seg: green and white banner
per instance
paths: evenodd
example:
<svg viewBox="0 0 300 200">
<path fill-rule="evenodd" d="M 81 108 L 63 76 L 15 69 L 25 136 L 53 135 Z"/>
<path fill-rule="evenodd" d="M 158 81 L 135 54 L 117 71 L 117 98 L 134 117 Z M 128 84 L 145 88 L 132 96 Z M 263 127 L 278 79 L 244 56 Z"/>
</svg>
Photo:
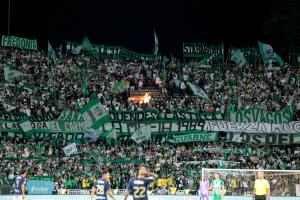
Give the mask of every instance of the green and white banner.
<svg viewBox="0 0 300 200">
<path fill-rule="evenodd" d="M 67 110 L 63 111 L 59 117 L 55 119 L 50 116 L 36 120 L 42 120 L 40 121 L 35 121 L 35 118 L 27 117 L 24 113 L 0 112 L 0 132 L 26 133 L 29 136 L 34 133 L 86 133 L 87 130 L 91 128 L 100 133 L 104 132 L 105 133 L 114 129 L 119 135 L 131 135 L 142 127 L 148 125 L 150 126 L 151 131 L 154 135 L 161 134 L 178 134 L 190 131 L 202 131 L 203 129 L 205 120 L 222 120 L 223 118 L 221 112 L 208 113 L 209 112 L 193 112 L 186 110 L 181 110 L 170 112 L 163 112 L 153 109 L 138 111 L 111 111 L 108 113 L 104 109 L 99 100 L 95 99 L 83 107 L 82 112 L 78 112 Z"/>
<path fill-rule="evenodd" d="M 248 123 L 229 122 L 223 121 L 206 121 L 205 123 L 204 130 L 207 131 L 213 131 L 236 132 L 257 133 L 265 134 L 268 133 L 289 133 L 291 134 L 296 133 L 300 133 L 300 121 L 295 121 L 287 123 L 280 124 L 268 123 L 256 123 L 258 122 Z"/>
<path fill-rule="evenodd" d="M 253 122 L 270 123 L 280 124 L 289 122 L 293 119 L 294 115 L 294 111 L 292 113 L 290 109 L 284 109 L 280 111 L 272 112 L 257 108 L 252 108 L 243 110 L 238 110 L 235 112 L 230 112 L 230 118 L 228 121 L 234 122 L 247 123 Z"/>
<path fill-rule="evenodd" d="M 184 57 L 195 57 L 206 58 L 210 57 L 215 60 L 223 60 L 224 58 L 224 46 L 223 44 L 216 46 L 212 45 L 208 45 L 200 43 L 183 43 L 183 53 Z"/>
<path fill-rule="evenodd" d="M 274 133 L 265 134 L 257 133 L 258 134 L 252 133 L 248 133 L 242 132 L 240 133 L 231 133 L 227 134 L 227 140 L 232 142 L 234 141 L 239 143 L 243 143 L 255 145 L 283 145 L 300 144 L 300 133 L 292 134 L 285 133 L 287 134 L 280 133 L 282 134 Z"/>
<path fill-rule="evenodd" d="M 198 133 L 190 134 L 178 135 L 174 135 L 172 139 L 168 139 L 167 141 L 173 143 L 179 143 L 196 142 L 205 142 L 216 141 L 218 138 L 218 133 L 216 132 L 200 132 Z"/>
<path fill-rule="evenodd" d="M 82 42 L 82 44 L 71 42 L 67 42 L 67 47 L 66 45 L 67 52 L 73 53 L 74 54 L 78 54 L 83 50 L 94 55 L 103 56 L 103 57 L 112 58 L 128 58 L 137 60 L 154 61 L 154 60 L 161 61 L 162 59 L 160 55 L 152 54 L 142 54 L 131 51 L 123 47 L 119 46 L 111 46 L 99 45 L 91 44 L 87 38 L 85 37 Z"/>
<path fill-rule="evenodd" d="M 1 46 L 8 47 L 14 47 L 22 49 L 36 50 L 38 49 L 37 44 L 37 40 L 35 39 L 31 40 L 31 39 L 17 37 L 15 36 L 8 36 L 2 35 L 2 37 Z"/>
</svg>

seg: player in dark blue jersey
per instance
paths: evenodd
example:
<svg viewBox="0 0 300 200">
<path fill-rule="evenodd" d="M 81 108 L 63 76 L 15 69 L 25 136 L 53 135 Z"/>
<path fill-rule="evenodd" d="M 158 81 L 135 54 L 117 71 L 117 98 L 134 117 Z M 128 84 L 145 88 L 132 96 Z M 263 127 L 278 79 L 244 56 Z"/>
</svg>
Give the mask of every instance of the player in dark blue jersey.
<svg viewBox="0 0 300 200">
<path fill-rule="evenodd" d="M 128 185 L 124 200 L 127 200 L 128 196 L 131 195 L 132 195 L 134 200 L 148 200 L 147 192 L 148 190 L 148 185 L 152 182 L 154 182 L 157 177 L 157 175 L 153 173 L 148 172 L 146 168 L 141 166 L 138 172 L 138 177 L 135 178 L 131 180 L 130 181 Z"/>
<path fill-rule="evenodd" d="M 13 200 L 23 200 L 25 197 L 25 192 L 26 188 L 25 190 L 26 179 L 27 171 L 26 170 L 22 170 L 19 176 L 16 177 L 15 181 L 15 185 L 13 193 L 14 197 L 13 195 Z"/>
<path fill-rule="evenodd" d="M 108 170 L 104 170 L 102 174 L 102 178 L 99 178 L 94 185 L 92 189 L 91 196 L 91 200 L 94 200 L 94 194 L 96 194 L 96 196 L 95 200 L 108 200 L 107 195 L 107 194 L 114 200 L 116 200 L 115 199 L 111 190 L 111 185 L 110 187 L 109 181 L 110 175 Z"/>
</svg>

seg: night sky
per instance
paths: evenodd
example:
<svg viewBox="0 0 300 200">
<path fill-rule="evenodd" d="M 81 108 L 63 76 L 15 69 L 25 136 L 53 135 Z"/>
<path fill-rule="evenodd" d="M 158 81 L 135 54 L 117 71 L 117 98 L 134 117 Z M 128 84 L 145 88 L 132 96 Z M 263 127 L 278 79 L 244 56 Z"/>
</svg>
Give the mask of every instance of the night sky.
<svg viewBox="0 0 300 200">
<path fill-rule="evenodd" d="M 280 44 L 280 39 L 270 34 L 264 33 L 262 26 L 272 10 L 274 6 L 271 2 L 275 1 L 280 2 L 280 0 L 219 0 L 169 1 L 165 0 L 155 1 L 135 1 L 125 0 L 121 1 L 107 0 L 80 0 L 79 2 L 69 1 L 44 0 L 38 1 L 29 1 L 11 0 L 11 35 L 23 36 L 30 38 L 37 38 L 41 48 L 46 49 L 48 39 L 56 48 L 60 44 L 67 41 L 81 42 L 81 39 L 86 35 L 93 44 L 120 45 L 128 49 L 142 53 L 151 53 L 154 41 L 153 34 L 154 28 L 158 36 L 160 47 L 160 52 L 164 54 L 170 52 L 174 55 L 180 55 L 183 42 L 204 42 L 210 44 L 217 44 L 224 42 L 227 46 L 232 45 L 238 47 L 255 46 L 259 40 L 270 42 L 275 46 Z M 1 0 L 0 7 L 0 34 L 7 34 L 7 4 L 8 0 Z"/>
</svg>

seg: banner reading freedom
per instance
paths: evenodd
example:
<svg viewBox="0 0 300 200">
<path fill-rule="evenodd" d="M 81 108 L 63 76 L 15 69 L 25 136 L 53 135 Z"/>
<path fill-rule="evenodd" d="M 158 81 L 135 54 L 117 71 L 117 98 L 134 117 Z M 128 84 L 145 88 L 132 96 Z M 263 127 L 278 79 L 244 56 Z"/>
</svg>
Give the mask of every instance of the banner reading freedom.
<svg viewBox="0 0 300 200">
<path fill-rule="evenodd" d="M 33 40 L 25 38 L 21 38 L 14 36 L 8 36 L 2 35 L 2 37 L 1 46 L 10 47 L 14 47 L 22 49 L 37 50 L 37 40 L 35 39 Z"/>
<path fill-rule="evenodd" d="M 239 110 L 235 112 L 230 112 L 230 121 L 233 122 L 248 123 L 252 122 L 271 123 L 279 124 L 286 123 L 290 122 L 293 119 L 294 113 L 287 109 L 281 110 L 283 111 L 272 112 L 261 109 L 255 108 L 250 108 L 252 109 L 243 110 Z"/>
<path fill-rule="evenodd" d="M 172 143 L 178 143 L 195 142 L 199 142 L 216 141 L 217 139 L 218 133 L 214 132 L 207 133 L 203 132 L 201 133 L 191 134 L 179 135 L 173 136 L 173 139 L 169 140 L 168 141 Z"/>
<path fill-rule="evenodd" d="M 300 121 L 295 121 L 287 123 L 280 124 L 268 123 L 238 123 L 234 122 L 218 121 L 206 121 L 205 123 L 204 130 L 207 131 L 223 131 L 228 132 L 226 131 L 234 132 L 238 132 L 257 133 L 300 133 Z"/>
</svg>

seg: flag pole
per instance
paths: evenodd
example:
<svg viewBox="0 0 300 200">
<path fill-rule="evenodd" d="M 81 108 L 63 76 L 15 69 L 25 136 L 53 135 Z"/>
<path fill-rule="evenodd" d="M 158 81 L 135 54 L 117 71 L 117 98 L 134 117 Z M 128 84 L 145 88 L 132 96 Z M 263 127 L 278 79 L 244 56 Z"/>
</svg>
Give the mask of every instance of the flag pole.
<svg viewBox="0 0 300 200">
<path fill-rule="evenodd" d="M 11 0 L 8 0 L 8 37 L 10 34 L 10 30 L 11 16 Z"/>
</svg>

